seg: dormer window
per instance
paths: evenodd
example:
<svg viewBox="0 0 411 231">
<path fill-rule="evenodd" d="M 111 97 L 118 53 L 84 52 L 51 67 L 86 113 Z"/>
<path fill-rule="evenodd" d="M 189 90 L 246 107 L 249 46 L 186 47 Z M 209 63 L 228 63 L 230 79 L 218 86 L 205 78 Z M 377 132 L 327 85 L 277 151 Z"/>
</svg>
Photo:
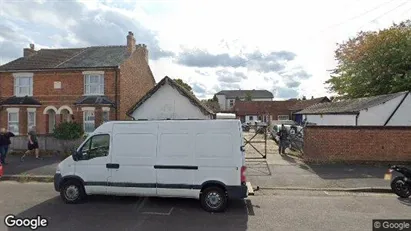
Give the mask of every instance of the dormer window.
<svg viewBox="0 0 411 231">
<path fill-rule="evenodd" d="M 83 72 L 84 76 L 84 94 L 87 95 L 104 95 L 104 72 Z"/>
<path fill-rule="evenodd" d="M 31 73 L 15 73 L 14 75 L 13 73 L 14 79 L 14 95 L 18 97 L 31 96 L 33 96 L 33 74 Z"/>
</svg>

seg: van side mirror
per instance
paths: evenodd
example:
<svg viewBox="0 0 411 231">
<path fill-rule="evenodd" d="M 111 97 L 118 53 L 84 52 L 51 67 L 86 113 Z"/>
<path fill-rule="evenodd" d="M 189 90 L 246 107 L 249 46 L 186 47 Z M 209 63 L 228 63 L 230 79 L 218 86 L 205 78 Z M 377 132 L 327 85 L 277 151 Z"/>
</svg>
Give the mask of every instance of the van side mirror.
<svg viewBox="0 0 411 231">
<path fill-rule="evenodd" d="M 73 160 L 76 161 L 80 160 L 81 159 L 81 155 L 79 151 L 78 153 L 75 149 L 72 153 Z"/>
</svg>

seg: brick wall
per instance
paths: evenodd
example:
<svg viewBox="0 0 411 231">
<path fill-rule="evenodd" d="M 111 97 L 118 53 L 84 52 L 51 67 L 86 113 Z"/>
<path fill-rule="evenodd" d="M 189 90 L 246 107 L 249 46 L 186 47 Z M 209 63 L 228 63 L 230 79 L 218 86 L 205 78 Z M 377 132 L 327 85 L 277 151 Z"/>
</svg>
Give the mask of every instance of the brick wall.
<svg viewBox="0 0 411 231">
<path fill-rule="evenodd" d="M 396 161 L 400 162 L 405 161 L 411 161 L 411 127 L 379 127 L 331 126 L 309 126 L 304 129 L 304 158 L 308 161 L 318 161 L 322 162 L 333 161 Z"/>
<path fill-rule="evenodd" d="M 128 60 L 125 61 L 120 67 L 120 89 L 121 93 L 119 101 L 119 120 L 131 120 L 127 115 L 126 117 L 126 112 L 142 97 L 152 88 L 156 85 L 155 80 L 150 68 L 148 64 L 147 56 L 148 52 L 146 48 L 142 46 L 139 46 Z"/>
<path fill-rule="evenodd" d="M 58 109 L 62 106 L 66 105 L 72 109 L 75 121 L 82 123 L 83 119 L 83 113 L 80 107 L 75 106 L 74 103 L 84 95 L 84 76 L 82 72 L 85 70 L 73 71 L 61 70 L 63 71 L 38 72 L 34 72 L 33 81 L 33 97 L 38 100 L 42 104 L 40 107 L 36 107 L 36 126 L 38 134 L 43 134 L 47 133 L 47 128 L 48 118 L 43 112 L 47 106 L 53 106 Z M 0 127 L 7 127 L 7 113 L 6 108 L 11 107 L 16 107 L 20 108 L 19 114 L 20 122 L 19 130 L 22 135 L 27 134 L 27 107 L 32 108 L 35 106 L 23 106 L 18 105 L 14 106 L 9 106 L 5 107 L 0 110 Z M 1 101 L 14 95 L 14 79 L 12 73 L 0 73 L 0 81 L 1 85 L 0 96 L 0 101 Z M 104 83 L 105 87 L 104 91 L 105 95 L 113 102 L 115 101 L 115 69 L 97 69 L 104 71 Z M 61 82 L 61 89 L 54 89 L 54 82 Z M 110 113 L 110 119 L 114 120 L 115 118 L 114 109 L 112 109 Z M 98 126 L 101 119 L 96 116 L 96 126 Z M 99 107 L 96 106 L 96 114 L 101 115 Z M 56 118 L 57 122 L 59 118 L 57 114 Z"/>
</svg>

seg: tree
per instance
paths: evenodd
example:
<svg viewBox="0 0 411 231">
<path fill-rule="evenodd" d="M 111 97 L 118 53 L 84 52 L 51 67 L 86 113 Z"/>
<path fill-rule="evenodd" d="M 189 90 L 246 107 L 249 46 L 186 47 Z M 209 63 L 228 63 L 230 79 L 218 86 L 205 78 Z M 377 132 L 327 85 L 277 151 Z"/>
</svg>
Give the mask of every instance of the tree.
<svg viewBox="0 0 411 231">
<path fill-rule="evenodd" d="M 252 101 L 252 96 L 250 92 L 246 92 L 245 99 L 245 101 Z"/>
<path fill-rule="evenodd" d="M 383 30 L 371 32 L 359 32 L 356 37 L 350 39 L 346 42 L 339 44 L 334 56 L 338 62 L 336 67 L 333 71 L 330 79 L 325 82 L 329 87 L 330 92 L 334 92 L 338 94 L 340 98 L 354 98 L 372 96 L 397 92 L 411 90 L 411 19 L 398 24 L 394 24 L 390 27 Z"/>
<path fill-rule="evenodd" d="M 302 100 L 306 100 L 306 96 L 304 96 L 303 95 Z"/>
<path fill-rule="evenodd" d="M 234 99 L 237 101 L 240 101 L 240 98 L 238 96 Z"/>
<path fill-rule="evenodd" d="M 192 90 L 192 87 L 186 83 L 181 79 L 174 79 L 175 83 L 176 82 L 181 86 L 187 90 L 191 93 L 194 94 Z"/>
</svg>

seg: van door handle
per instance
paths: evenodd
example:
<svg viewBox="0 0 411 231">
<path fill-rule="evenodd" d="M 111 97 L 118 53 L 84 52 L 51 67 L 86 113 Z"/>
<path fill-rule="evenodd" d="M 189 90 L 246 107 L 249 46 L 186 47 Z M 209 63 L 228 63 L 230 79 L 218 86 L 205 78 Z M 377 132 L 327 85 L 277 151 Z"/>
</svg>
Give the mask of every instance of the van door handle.
<svg viewBox="0 0 411 231">
<path fill-rule="evenodd" d="M 107 163 L 106 166 L 107 168 L 112 169 L 118 169 L 119 168 L 119 164 Z"/>
</svg>

